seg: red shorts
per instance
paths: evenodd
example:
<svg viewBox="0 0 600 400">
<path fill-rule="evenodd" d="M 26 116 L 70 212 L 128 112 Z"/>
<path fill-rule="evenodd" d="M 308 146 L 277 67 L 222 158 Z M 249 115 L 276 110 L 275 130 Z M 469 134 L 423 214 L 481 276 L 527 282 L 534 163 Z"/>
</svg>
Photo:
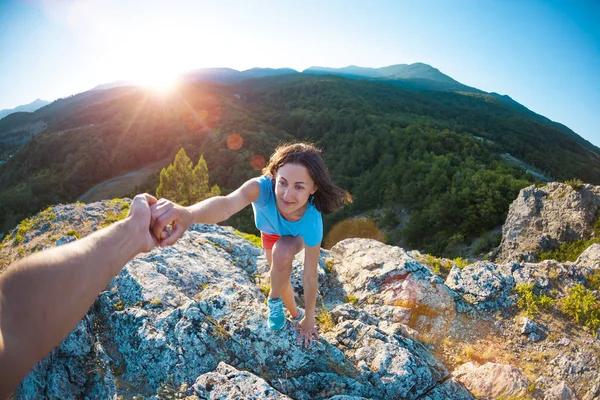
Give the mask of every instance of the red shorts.
<svg viewBox="0 0 600 400">
<path fill-rule="evenodd" d="M 262 245 L 264 249 L 268 250 L 272 249 L 275 243 L 282 237 L 276 234 L 267 234 L 261 231 L 261 235 Z"/>
</svg>

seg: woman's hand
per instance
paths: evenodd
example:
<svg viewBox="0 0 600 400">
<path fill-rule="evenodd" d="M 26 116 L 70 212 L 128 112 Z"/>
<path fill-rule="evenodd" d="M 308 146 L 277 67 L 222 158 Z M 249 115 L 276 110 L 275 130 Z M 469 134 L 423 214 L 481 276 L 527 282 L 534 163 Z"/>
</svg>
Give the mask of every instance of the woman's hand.
<svg viewBox="0 0 600 400">
<path fill-rule="evenodd" d="M 313 335 L 319 341 L 319 335 L 317 330 L 315 327 L 315 322 L 314 317 L 309 317 L 307 314 L 298 325 L 297 329 L 300 333 L 296 344 L 303 344 L 305 348 L 307 348 L 313 344 Z"/>
<path fill-rule="evenodd" d="M 185 232 L 193 222 L 193 218 L 192 214 L 187 208 L 174 203 L 165 199 L 160 199 L 157 203 L 151 206 L 152 219 L 151 224 L 151 229 L 153 234 L 160 242 L 160 247 L 169 246 L 175 243 Z M 168 229 L 170 225 L 171 230 Z"/>
</svg>

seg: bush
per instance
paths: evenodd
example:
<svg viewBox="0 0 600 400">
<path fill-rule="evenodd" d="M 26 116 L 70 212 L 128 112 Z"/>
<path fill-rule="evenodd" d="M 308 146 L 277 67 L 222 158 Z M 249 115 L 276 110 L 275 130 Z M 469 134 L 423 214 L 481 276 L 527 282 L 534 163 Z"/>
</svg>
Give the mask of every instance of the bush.
<svg viewBox="0 0 600 400">
<path fill-rule="evenodd" d="M 456 266 L 461 269 L 465 267 L 470 264 L 469 260 L 458 257 L 459 258 L 455 258 L 453 261 Z"/>
<path fill-rule="evenodd" d="M 594 296 L 590 290 L 586 289 L 583 285 L 579 284 L 570 289 L 569 290 L 567 296 L 560 300 L 560 306 L 563 312 L 570 316 L 579 324 L 587 327 L 593 330 L 600 328 L 600 301 Z"/>
<path fill-rule="evenodd" d="M 571 187 L 573 190 L 578 191 L 582 187 L 584 183 L 582 180 L 575 178 L 573 179 L 572 179 L 564 181 L 564 185 L 565 184 Z"/>
<path fill-rule="evenodd" d="M 519 294 L 519 298 L 517 301 L 517 306 L 524 311 L 527 316 L 531 318 L 535 317 L 539 311 L 539 307 L 547 309 L 551 307 L 554 303 L 553 299 L 543 294 L 538 294 L 534 293 L 534 289 L 535 283 L 529 284 L 521 284 L 516 286 L 515 290 Z"/>
<path fill-rule="evenodd" d="M 549 259 L 555 260 L 561 262 L 565 262 L 569 261 L 573 262 L 591 245 L 598 242 L 598 238 L 594 238 L 587 240 L 578 240 L 570 242 L 564 242 L 556 249 L 544 251 L 543 250 L 538 253 L 538 261 L 541 261 Z"/>
</svg>

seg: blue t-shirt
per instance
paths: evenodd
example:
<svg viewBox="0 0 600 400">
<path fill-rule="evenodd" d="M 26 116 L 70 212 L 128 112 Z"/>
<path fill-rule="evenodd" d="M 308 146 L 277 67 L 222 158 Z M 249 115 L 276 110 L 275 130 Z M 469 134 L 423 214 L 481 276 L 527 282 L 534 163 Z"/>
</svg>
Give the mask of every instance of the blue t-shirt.
<svg viewBox="0 0 600 400">
<path fill-rule="evenodd" d="M 260 193 L 258 198 L 252 205 L 254 211 L 256 227 L 261 231 L 267 234 L 276 234 L 280 236 L 296 236 L 300 235 L 304 239 L 305 245 L 310 247 L 320 245 L 323 235 L 323 226 L 321 213 L 317 210 L 315 206 L 309 202 L 305 212 L 301 219 L 295 222 L 288 221 L 282 217 L 277 208 L 272 179 L 268 176 L 263 176 L 255 179 L 260 188 Z"/>
</svg>

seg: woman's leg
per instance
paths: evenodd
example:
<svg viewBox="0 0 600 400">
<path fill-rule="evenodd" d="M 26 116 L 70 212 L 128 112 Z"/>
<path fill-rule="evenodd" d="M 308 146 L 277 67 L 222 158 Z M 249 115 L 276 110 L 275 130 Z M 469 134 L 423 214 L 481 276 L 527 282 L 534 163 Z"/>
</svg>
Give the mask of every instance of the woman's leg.
<svg viewBox="0 0 600 400">
<path fill-rule="evenodd" d="M 271 252 L 267 251 L 267 260 L 270 266 L 271 287 L 270 291 L 269 298 L 273 299 L 281 297 L 284 303 L 294 318 L 298 315 L 298 311 L 291 282 L 291 275 L 293 259 L 297 253 L 301 251 L 304 245 L 302 237 L 282 236 L 275 244 Z"/>
</svg>

